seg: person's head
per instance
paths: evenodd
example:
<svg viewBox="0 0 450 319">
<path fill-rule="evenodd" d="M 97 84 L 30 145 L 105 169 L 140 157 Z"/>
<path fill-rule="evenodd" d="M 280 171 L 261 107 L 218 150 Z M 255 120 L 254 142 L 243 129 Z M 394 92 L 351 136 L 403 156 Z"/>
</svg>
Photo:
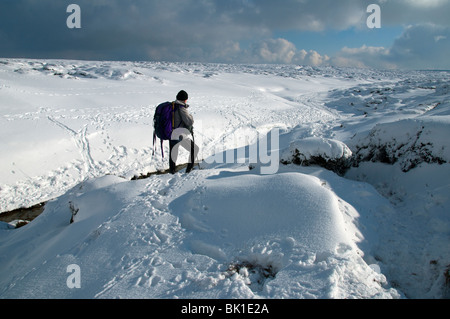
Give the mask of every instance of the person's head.
<svg viewBox="0 0 450 319">
<path fill-rule="evenodd" d="M 182 90 L 177 94 L 176 98 L 177 100 L 182 101 L 184 102 L 188 100 L 188 95 L 186 91 Z"/>
</svg>

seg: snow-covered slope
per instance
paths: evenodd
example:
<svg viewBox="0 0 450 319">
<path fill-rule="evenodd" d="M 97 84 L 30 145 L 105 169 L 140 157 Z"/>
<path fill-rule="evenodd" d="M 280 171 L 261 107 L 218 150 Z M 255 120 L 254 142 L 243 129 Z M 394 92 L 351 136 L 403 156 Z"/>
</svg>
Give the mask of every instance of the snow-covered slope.
<svg viewBox="0 0 450 319">
<path fill-rule="evenodd" d="M 16 60 L 0 60 L 0 124 L 2 152 L 0 156 L 0 212 L 47 201 L 43 214 L 18 230 L 0 221 L 0 298 L 404 298 L 441 298 L 449 296 L 450 233 L 448 148 L 449 114 L 448 72 L 390 72 L 367 70 L 268 65 L 238 65 Z M 190 110 L 195 118 L 195 138 L 201 148 L 202 168 L 189 174 L 153 175 L 146 179 L 130 180 L 134 176 L 167 167 L 167 159 L 161 159 L 159 148 L 152 157 L 152 117 L 156 105 L 173 98 L 181 88 L 189 92 Z M 338 174 L 315 165 L 305 167 L 296 164 L 322 164 L 329 161 L 345 165 Z M 276 168 L 274 174 L 264 174 L 268 164 Z M 259 150 L 256 160 L 250 160 L 251 149 Z M 273 152 L 264 153 L 266 141 Z M 182 153 L 179 162 L 187 160 L 187 154 Z"/>
</svg>

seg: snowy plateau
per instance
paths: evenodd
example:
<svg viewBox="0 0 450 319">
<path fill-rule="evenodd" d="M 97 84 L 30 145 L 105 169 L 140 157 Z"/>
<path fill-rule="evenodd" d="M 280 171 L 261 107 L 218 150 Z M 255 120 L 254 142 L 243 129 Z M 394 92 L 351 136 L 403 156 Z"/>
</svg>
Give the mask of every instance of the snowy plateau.
<svg viewBox="0 0 450 319">
<path fill-rule="evenodd" d="M 450 297 L 450 71 L 390 71 L 285 65 L 228 65 L 222 64 L 0 59 L 0 245 L 0 298 L 5 299 L 116 299 L 444 299 Z M 177 174 L 151 175 L 147 173 L 168 168 L 168 157 L 162 158 L 159 146 L 153 156 L 153 114 L 158 103 L 174 100 L 179 89 L 189 92 L 189 109 L 195 119 L 195 138 L 200 147 L 199 167 L 187 175 L 182 168 Z M 266 162 L 249 158 L 250 148 L 269 140 L 268 154 L 277 155 L 278 170 L 273 174 L 261 174 Z M 1 218 L 9 212 L 42 204 L 43 211 L 33 221 Z M 181 152 L 178 163 L 187 162 L 187 153 Z M 163 149 L 168 154 L 168 142 Z"/>
</svg>

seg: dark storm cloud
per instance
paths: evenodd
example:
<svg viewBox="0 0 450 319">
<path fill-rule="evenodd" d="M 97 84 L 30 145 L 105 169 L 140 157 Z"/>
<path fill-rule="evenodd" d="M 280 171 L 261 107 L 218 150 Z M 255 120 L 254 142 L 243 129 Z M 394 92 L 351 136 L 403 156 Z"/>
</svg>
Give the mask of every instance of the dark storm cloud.
<svg viewBox="0 0 450 319">
<path fill-rule="evenodd" d="M 360 18 L 362 7 L 359 2 L 352 0 L 339 1 L 339 6 L 333 1 L 277 1 L 225 0 L 211 1 L 186 0 L 150 1 L 121 1 L 117 0 L 101 1 L 74 0 L 70 1 L 40 0 L 5 0 L 0 3 L 0 38 L 6 43 L 0 51 L 1 55 L 10 55 L 51 56 L 78 54 L 87 58 L 130 58 L 164 58 L 174 60 L 197 56 L 202 58 L 226 56 L 220 53 L 225 52 L 229 55 L 230 47 L 243 40 L 252 40 L 270 36 L 274 28 L 308 30 L 321 30 L 327 27 L 346 28 Z M 78 30 L 69 30 L 65 23 L 67 17 L 66 8 L 71 3 L 77 3 L 82 9 L 82 28 Z"/>
<path fill-rule="evenodd" d="M 402 24 L 407 25 L 432 23 L 437 25 L 446 26 L 450 26 L 450 21 L 449 17 L 450 13 L 450 0 L 380 0 L 379 2 L 383 10 L 383 23 L 387 25 L 397 25 Z"/>
<path fill-rule="evenodd" d="M 422 24 L 424 25 L 409 26 L 401 36 L 394 43 L 390 51 L 389 57 L 395 64 L 406 68 L 443 69 L 450 70 L 450 27 L 438 26 L 431 24 Z"/>
</svg>

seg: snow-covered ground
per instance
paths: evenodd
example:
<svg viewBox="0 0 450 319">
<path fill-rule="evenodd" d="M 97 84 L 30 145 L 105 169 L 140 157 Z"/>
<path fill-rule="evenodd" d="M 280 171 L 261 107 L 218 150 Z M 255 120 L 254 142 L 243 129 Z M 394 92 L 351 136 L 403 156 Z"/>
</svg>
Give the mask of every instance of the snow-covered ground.
<svg viewBox="0 0 450 319">
<path fill-rule="evenodd" d="M 45 202 L 45 211 L 28 225 L 14 229 L 14 223 L 0 222 L 0 298 L 409 298 L 449 298 L 450 283 L 450 146 L 450 93 L 449 72 L 409 72 L 271 65 L 242 65 L 20 60 L 0 59 L 0 213 Z M 190 112 L 195 116 L 195 138 L 200 147 L 201 169 L 188 174 L 156 175 L 135 181 L 131 178 L 169 166 L 158 148 L 152 157 L 152 123 L 155 106 L 174 97 L 181 88 L 189 93 Z M 181 153 L 179 163 L 187 161 L 187 153 Z"/>
</svg>

